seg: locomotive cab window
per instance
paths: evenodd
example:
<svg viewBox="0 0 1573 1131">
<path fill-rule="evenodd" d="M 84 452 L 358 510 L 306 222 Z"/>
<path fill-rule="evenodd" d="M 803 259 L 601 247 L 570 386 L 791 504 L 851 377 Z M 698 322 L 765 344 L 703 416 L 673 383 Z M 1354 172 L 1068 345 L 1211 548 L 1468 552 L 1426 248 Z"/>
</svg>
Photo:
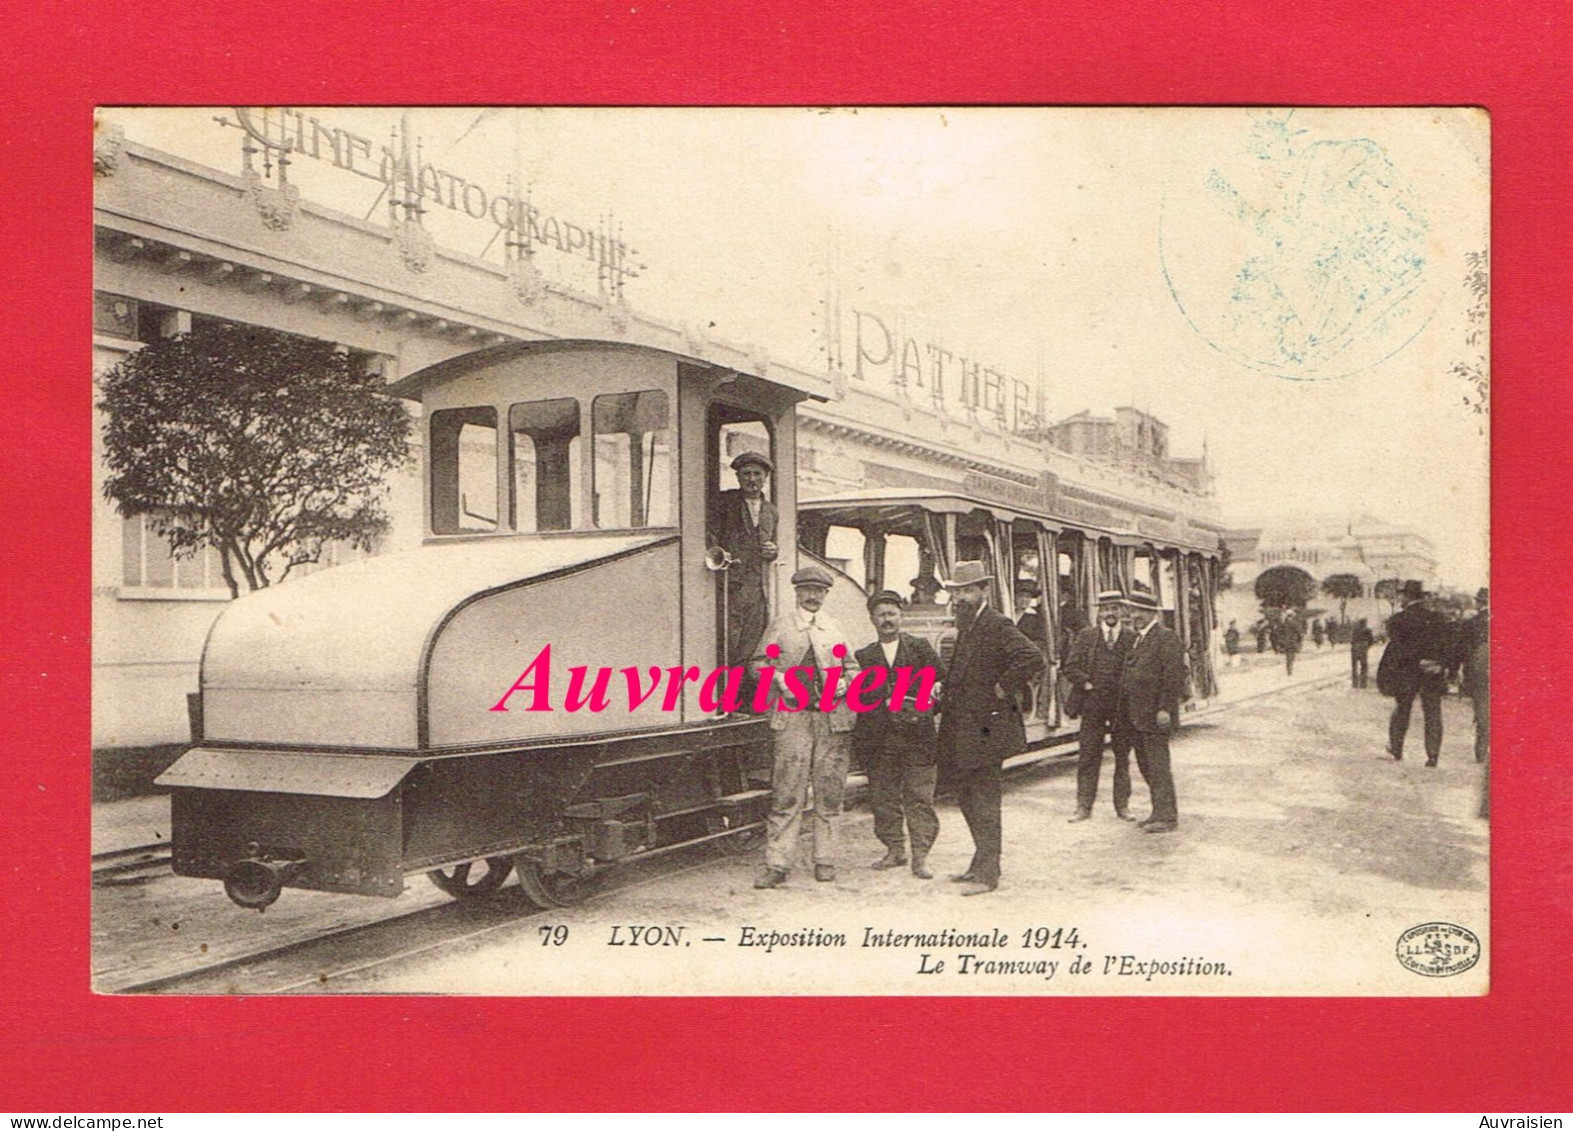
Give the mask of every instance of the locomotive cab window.
<svg viewBox="0 0 1573 1131">
<path fill-rule="evenodd" d="M 431 500 L 432 528 L 434 534 L 461 534 L 490 532 L 498 529 L 498 495 L 497 482 L 498 432 L 497 409 L 487 406 L 438 410 L 431 414 L 430 431 Z"/>
<path fill-rule="evenodd" d="M 592 401 L 594 524 L 601 529 L 641 528 L 676 525 L 672 486 L 672 433 L 668 395 L 662 389 L 601 395 Z"/>
<path fill-rule="evenodd" d="M 512 528 L 523 533 L 570 530 L 581 525 L 580 406 L 576 398 L 556 398 L 515 404 L 509 408 L 509 434 L 512 456 Z"/>
</svg>

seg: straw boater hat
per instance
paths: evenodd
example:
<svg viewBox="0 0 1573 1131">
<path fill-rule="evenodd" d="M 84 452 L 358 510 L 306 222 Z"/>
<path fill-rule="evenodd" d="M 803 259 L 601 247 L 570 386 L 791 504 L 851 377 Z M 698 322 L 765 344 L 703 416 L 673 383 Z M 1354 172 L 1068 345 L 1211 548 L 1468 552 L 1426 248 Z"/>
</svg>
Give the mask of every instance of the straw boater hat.
<svg viewBox="0 0 1573 1131">
<path fill-rule="evenodd" d="M 987 572 L 982 561 L 958 561 L 951 575 L 945 583 L 946 588 L 952 589 L 989 582 L 993 575 Z"/>
<path fill-rule="evenodd" d="M 1101 605 L 1125 603 L 1126 599 L 1125 595 L 1122 591 L 1115 589 L 1101 590 L 1097 595 L 1097 603 Z"/>
<path fill-rule="evenodd" d="M 1159 605 L 1155 598 L 1147 594 L 1139 592 L 1134 592 L 1123 599 L 1125 603 L 1135 608 L 1155 611 L 1159 609 Z"/>
</svg>

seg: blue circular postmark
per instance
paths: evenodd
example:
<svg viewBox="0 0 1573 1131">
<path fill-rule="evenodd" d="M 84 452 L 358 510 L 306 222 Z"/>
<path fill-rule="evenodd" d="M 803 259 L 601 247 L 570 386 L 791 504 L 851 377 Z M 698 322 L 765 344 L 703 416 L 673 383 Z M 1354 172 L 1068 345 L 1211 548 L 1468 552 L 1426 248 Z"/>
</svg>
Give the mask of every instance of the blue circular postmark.
<svg viewBox="0 0 1573 1131">
<path fill-rule="evenodd" d="M 1425 206 L 1384 147 L 1371 137 L 1295 128 L 1293 113 L 1258 115 L 1245 136 L 1199 146 L 1181 159 L 1167 185 L 1159 221 L 1159 256 L 1168 289 L 1189 325 L 1214 349 L 1246 367 L 1293 381 L 1340 378 L 1372 367 L 1406 348 L 1427 324 L 1436 306 L 1435 281 L 1429 278 L 1433 234 Z"/>
<path fill-rule="evenodd" d="M 1443 922 L 1430 922 L 1410 928 L 1400 935 L 1396 949 L 1397 960 L 1408 970 L 1429 977 L 1447 977 L 1467 971 L 1479 961 L 1482 949 L 1478 937 L 1465 927 Z"/>
</svg>

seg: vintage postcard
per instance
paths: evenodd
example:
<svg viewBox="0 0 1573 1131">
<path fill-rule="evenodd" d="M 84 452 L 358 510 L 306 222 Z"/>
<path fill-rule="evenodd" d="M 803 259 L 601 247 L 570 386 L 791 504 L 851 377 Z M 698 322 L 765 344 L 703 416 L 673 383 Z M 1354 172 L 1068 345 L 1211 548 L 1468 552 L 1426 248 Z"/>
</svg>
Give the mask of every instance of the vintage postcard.
<svg viewBox="0 0 1573 1131">
<path fill-rule="evenodd" d="M 1489 117 L 1468 108 L 615 108 L 101 107 L 94 132 L 93 985 L 100 994 L 1475 996 L 1489 990 Z"/>
</svg>

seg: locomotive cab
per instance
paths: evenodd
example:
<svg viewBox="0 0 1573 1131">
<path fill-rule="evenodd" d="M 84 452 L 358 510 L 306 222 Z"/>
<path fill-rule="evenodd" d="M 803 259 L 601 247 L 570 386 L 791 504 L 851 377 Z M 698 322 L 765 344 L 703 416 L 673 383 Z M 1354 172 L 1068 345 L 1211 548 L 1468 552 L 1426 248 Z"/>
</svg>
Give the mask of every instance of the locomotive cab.
<svg viewBox="0 0 1573 1131">
<path fill-rule="evenodd" d="M 420 547 L 330 569 L 237 599 L 215 622 L 202 656 L 202 740 L 158 780 L 173 790 L 175 871 L 223 880 L 234 901 L 264 907 L 286 886 L 393 896 L 408 872 L 425 870 L 456 895 L 495 888 L 515 866 L 531 899 L 548 906 L 570 900 L 601 864 L 711 838 L 745 839 L 763 818 L 768 795 L 749 779 L 767 740 L 757 717 L 720 712 L 702 677 L 725 664 L 730 611 L 717 555 L 714 499 L 736 483 L 730 462 L 744 450 L 764 454 L 775 466 L 766 491 L 779 510 L 778 555 L 764 579 L 772 610 L 796 551 L 795 404 L 822 391 L 636 345 L 583 341 L 515 343 L 449 360 L 407 377 L 389 391 L 421 402 L 425 536 Z"/>
</svg>

